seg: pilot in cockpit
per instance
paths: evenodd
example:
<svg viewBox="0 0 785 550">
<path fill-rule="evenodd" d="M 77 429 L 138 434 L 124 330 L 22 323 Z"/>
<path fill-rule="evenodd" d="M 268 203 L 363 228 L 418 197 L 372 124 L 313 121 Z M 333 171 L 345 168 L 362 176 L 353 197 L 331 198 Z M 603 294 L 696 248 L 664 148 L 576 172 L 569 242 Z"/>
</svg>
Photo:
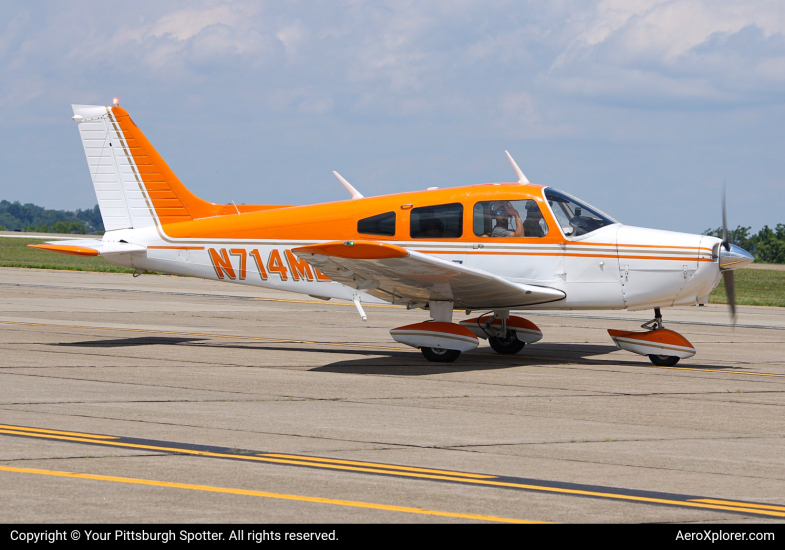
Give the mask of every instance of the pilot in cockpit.
<svg viewBox="0 0 785 550">
<path fill-rule="evenodd" d="M 543 237 L 546 233 L 543 229 L 542 223 L 543 217 L 542 213 L 535 201 L 529 201 L 526 206 L 527 216 L 523 224 L 524 235 L 527 237 Z"/>
</svg>

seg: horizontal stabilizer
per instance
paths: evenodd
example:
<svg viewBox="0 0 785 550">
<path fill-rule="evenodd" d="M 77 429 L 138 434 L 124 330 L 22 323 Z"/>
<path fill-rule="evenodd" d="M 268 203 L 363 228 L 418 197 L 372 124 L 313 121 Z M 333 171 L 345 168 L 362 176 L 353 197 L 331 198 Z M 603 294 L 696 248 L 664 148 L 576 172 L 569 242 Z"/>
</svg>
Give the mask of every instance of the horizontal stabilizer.
<svg viewBox="0 0 785 550">
<path fill-rule="evenodd" d="M 539 286 L 513 283 L 486 271 L 477 269 L 388 243 L 373 241 L 335 241 L 291 249 L 293 253 L 309 262 L 334 281 L 365 292 L 383 300 L 394 303 L 427 303 L 431 301 L 452 301 L 455 309 L 493 309 L 529 306 L 561 300 L 566 294 L 560 290 Z"/>
<path fill-rule="evenodd" d="M 55 241 L 37 245 L 28 245 L 28 247 L 40 249 L 64 254 L 82 256 L 91 256 L 119 254 L 123 254 L 146 251 L 146 247 L 120 242 L 110 242 L 106 243 L 100 240 L 92 239 L 83 239 L 79 240 Z"/>
</svg>

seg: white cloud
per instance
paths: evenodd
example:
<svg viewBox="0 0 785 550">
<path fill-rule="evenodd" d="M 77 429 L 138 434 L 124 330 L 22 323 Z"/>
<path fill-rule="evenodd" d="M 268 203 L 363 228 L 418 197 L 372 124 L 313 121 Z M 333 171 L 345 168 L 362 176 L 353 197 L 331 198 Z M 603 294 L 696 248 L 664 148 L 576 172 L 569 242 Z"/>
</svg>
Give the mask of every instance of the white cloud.
<svg viewBox="0 0 785 550">
<path fill-rule="evenodd" d="M 619 101 L 626 104 L 677 105 L 683 99 L 692 107 L 696 98 L 702 98 L 713 104 L 742 104 L 759 98 L 755 95 L 749 96 L 745 92 L 757 88 L 784 90 L 785 78 L 777 69 L 785 60 L 785 48 L 781 47 L 785 30 L 785 4 L 765 0 L 754 2 L 683 0 L 666 0 L 630 2 L 619 0 L 608 0 L 597 5 L 591 12 L 583 14 L 580 23 L 582 27 L 555 61 L 544 79 L 556 89 L 572 95 Z"/>
<path fill-rule="evenodd" d="M 295 22 L 295 23 L 287 25 L 278 30 L 275 35 L 277 39 L 281 41 L 289 54 L 295 54 L 307 39 L 310 31 L 300 22 Z"/>
<path fill-rule="evenodd" d="M 255 3 L 245 3 L 234 2 L 225 4 L 190 7 L 165 14 L 150 25 L 146 25 L 140 28 L 142 37 L 146 35 L 159 37 L 169 35 L 180 41 L 185 41 L 197 35 L 207 27 L 218 24 L 226 25 L 231 28 L 242 27 L 242 23 L 249 17 L 255 15 L 253 7 Z"/>
<path fill-rule="evenodd" d="M 247 162 L 281 166 L 280 179 L 303 177 L 291 186 L 320 198 L 312 170 L 321 172 L 320 156 L 335 158 L 368 177 L 382 190 L 386 180 L 423 187 L 424 178 L 439 186 L 490 180 L 498 166 L 500 179 L 510 177 L 501 151 L 506 148 L 530 155 L 518 160 L 545 181 L 578 180 L 589 191 L 592 181 L 610 197 L 643 172 L 654 187 L 661 161 L 648 158 L 669 151 L 668 172 L 678 172 L 682 157 L 703 158 L 740 178 L 767 166 L 769 182 L 785 171 L 781 155 L 785 81 L 785 5 L 779 0 L 557 0 L 431 0 L 427 2 L 384 0 L 318 0 L 282 2 L 270 0 L 141 0 L 125 5 L 76 0 L 67 3 L 49 2 L 42 11 L 25 2 L 0 3 L 0 137 L 8 144 L 26 143 L 47 151 L 59 150 L 61 143 L 40 143 L 30 117 L 67 118 L 67 104 L 107 101 L 118 94 L 127 106 L 142 106 L 138 118 L 179 144 L 178 135 L 200 132 L 200 144 L 220 135 L 205 152 L 231 158 L 236 181 L 256 181 L 256 172 L 240 172 Z M 19 182 L 46 165 L 19 162 L 24 150 L 0 152 L 0 159 Z M 197 166 L 204 160 L 189 148 L 180 162 Z M 281 185 L 270 200 L 293 201 Z M 746 145 L 745 155 L 734 154 L 741 135 Z M 295 157 L 293 171 L 282 164 L 288 155 Z M 705 166 L 690 166 L 695 173 L 705 174 Z M 194 179 L 206 171 L 203 165 L 191 174 Z M 39 180 L 56 181 L 48 170 Z"/>
</svg>

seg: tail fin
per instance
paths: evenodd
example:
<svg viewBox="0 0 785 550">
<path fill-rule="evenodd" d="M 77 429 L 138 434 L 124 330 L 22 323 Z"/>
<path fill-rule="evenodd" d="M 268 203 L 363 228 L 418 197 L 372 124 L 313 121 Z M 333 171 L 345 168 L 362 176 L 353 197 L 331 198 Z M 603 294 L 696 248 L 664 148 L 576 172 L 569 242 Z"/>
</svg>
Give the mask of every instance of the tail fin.
<svg viewBox="0 0 785 550">
<path fill-rule="evenodd" d="M 164 225 L 219 215 L 229 214 L 224 205 L 214 204 L 203 200 L 193 194 L 183 185 L 132 120 L 126 111 L 120 107 L 73 105 L 74 119 L 78 124 L 100 210 L 106 231 Z"/>
</svg>

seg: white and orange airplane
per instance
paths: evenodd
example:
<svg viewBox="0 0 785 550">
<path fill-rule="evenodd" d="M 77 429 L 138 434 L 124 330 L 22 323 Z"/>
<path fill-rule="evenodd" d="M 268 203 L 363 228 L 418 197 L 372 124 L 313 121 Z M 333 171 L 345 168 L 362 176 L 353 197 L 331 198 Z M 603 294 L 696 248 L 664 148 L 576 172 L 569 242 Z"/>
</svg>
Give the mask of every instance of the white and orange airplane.
<svg viewBox="0 0 785 550">
<path fill-rule="evenodd" d="M 212 204 L 194 195 L 184 186 L 117 101 L 112 107 L 73 105 L 73 120 L 77 122 L 106 232 L 101 240 L 58 241 L 34 246 L 59 253 L 105 257 L 108 261 L 135 269 L 137 274 L 149 270 L 296 292 L 319 298 L 352 300 L 364 321 L 363 303 L 398 304 L 429 311 L 431 320 L 391 329 L 394 340 L 419 349 L 429 361 L 451 362 L 486 338 L 497 353 L 514 354 L 543 337 L 539 328 L 527 319 L 510 314 L 511 310 L 542 310 L 653 309 L 656 316 L 638 331 L 608 330 L 617 347 L 646 356 L 656 365 L 672 365 L 697 351 L 682 335 L 662 327 L 661 307 L 707 304 L 709 294 L 724 275 L 734 317 L 733 270 L 754 261 L 751 255 L 721 238 L 626 226 L 581 200 L 553 188 L 531 183 L 508 154 L 519 181 L 365 197 L 335 172 L 351 195 L 350 200 L 304 206 Z M 482 315 L 453 323 L 454 310 Z"/>
</svg>

